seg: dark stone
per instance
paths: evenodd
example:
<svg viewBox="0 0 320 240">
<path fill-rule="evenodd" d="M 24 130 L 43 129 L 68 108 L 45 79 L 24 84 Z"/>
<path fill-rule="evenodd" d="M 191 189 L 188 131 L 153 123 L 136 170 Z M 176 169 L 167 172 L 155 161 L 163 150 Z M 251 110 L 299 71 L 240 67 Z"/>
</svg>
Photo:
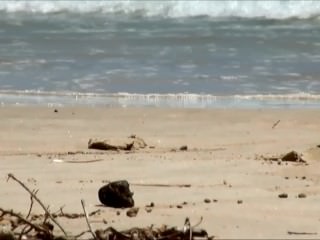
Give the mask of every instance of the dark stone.
<svg viewBox="0 0 320 240">
<path fill-rule="evenodd" d="M 58 110 L 56 109 L 53 110 L 55 111 L 53 112 L 58 113 Z"/>
<path fill-rule="evenodd" d="M 303 162 L 305 163 L 306 161 L 302 159 L 301 154 L 300 154 L 295 151 L 292 151 L 284 155 L 281 159 L 281 161 L 288 162 Z"/>
<path fill-rule="evenodd" d="M 211 200 L 207 198 L 205 199 L 204 200 L 205 203 L 210 203 L 211 201 Z"/>
<path fill-rule="evenodd" d="M 288 198 L 288 194 L 284 193 L 280 194 L 277 196 L 280 198 Z"/>
<path fill-rule="evenodd" d="M 126 213 L 127 216 L 130 217 L 136 217 L 138 213 L 139 209 L 138 207 L 132 207 L 134 208 L 130 208 Z"/>
<path fill-rule="evenodd" d="M 299 193 L 301 194 L 298 194 L 298 198 L 306 198 L 306 194 L 303 193 Z"/>
<path fill-rule="evenodd" d="M 132 197 L 133 195 L 129 188 L 129 184 L 126 180 L 122 180 L 120 181 L 110 182 L 110 183 L 100 188 L 98 194 L 100 202 L 105 205 L 110 207 L 119 208 L 126 208 L 133 207 L 134 205 L 134 201 Z"/>
<path fill-rule="evenodd" d="M 242 204 L 243 202 L 243 200 L 237 200 L 237 204 Z"/>
<path fill-rule="evenodd" d="M 151 208 L 155 206 L 156 205 L 152 202 L 148 205 L 145 206 L 147 207 L 151 207 Z"/>
<path fill-rule="evenodd" d="M 186 145 L 184 145 L 180 147 L 180 150 L 183 151 L 187 151 L 188 150 L 188 146 Z"/>
<path fill-rule="evenodd" d="M 145 209 L 146 212 L 149 213 L 152 211 L 152 207 L 150 207 L 146 206 Z"/>
</svg>

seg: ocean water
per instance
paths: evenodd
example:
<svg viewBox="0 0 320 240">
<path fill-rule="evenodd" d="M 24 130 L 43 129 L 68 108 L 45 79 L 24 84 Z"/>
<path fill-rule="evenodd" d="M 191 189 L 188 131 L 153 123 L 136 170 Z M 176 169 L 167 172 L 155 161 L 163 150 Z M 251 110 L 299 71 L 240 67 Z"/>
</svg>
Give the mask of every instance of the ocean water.
<svg viewBox="0 0 320 240">
<path fill-rule="evenodd" d="M 140 106 L 183 107 L 209 108 L 214 107 L 320 107 L 320 1 L 316 0 L 228 1 L 182 0 L 145 1 L 141 0 L 69 1 L 15 1 L 0 1 L 0 101 L 2 105 L 13 104 L 65 105 Z"/>
</svg>

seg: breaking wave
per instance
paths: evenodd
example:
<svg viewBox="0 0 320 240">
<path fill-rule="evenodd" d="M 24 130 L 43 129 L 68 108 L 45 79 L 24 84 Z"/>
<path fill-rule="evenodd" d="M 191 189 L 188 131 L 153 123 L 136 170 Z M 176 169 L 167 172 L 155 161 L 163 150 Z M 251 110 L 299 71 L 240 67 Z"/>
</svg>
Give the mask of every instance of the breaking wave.
<svg viewBox="0 0 320 240">
<path fill-rule="evenodd" d="M 53 13 L 69 12 L 76 13 L 94 13 L 98 12 L 106 15 L 111 14 L 132 14 L 136 16 L 154 17 L 153 16 L 168 18 L 191 17 L 201 16 L 218 17 L 224 18 L 229 17 L 254 18 L 279 19 L 299 18 L 300 19 L 319 18 L 320 14 L 320 1 L 316 0 L 274 0 L 270 1 L 258 0 L 226 0 L 222 1 L 192 0 L 185 1 L 185 0 L 160 1 L 144 0 L 134 0 L 92 1 L 31 1 L 22 0 L 18 1 L 11 0 L 7 1 L 1 1 L 0 7 L 0 11 L 12 13 L 18 12 L 35 13 L 40 13 L 44 14 Z"/>
</svg>

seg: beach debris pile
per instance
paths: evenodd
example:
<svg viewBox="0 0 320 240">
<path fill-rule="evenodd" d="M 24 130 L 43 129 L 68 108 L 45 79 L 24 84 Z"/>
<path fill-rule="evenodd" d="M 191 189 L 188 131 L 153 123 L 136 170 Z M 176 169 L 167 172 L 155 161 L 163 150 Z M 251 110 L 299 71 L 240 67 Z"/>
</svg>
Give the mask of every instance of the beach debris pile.
<svg viewBox="0 0 320 240">
<path fill-rule="evenodd" d="M 263 160 L 270 161 L 277 161 L 278 163 L 285 162 L 289 162 L 302 163 L 306 164 L 306 160 L 303 159 L 301 154 L 295 151 L 291 151 L 289 152 L 281 155 L 277 157 L 269 157 L 261 156 Z"/>
<path fill-rule="evenodd" d="M 145 141 L 141 138 L 133 134 L 126 138 L 122 139 L 109 139 L 105 140 L 89 139 L 88 146 L 89 149 L 106 150 L 110 150 L 117 151 L 121 150 L 128 151 L 141 149 L 146 147 L 147 145 Z"/>
<path fill-rule="evenodd" d="M 176 227 L 169 227 L 164 225 L 159 228 L 155 228 L 151 226 L 144 228 L 132 228 L 128 230 L 120 232 L 111 227 L 104 230 L 97 230 L 95 233 L 98 240 L 116 239 L 119 240 L 129 240 L 133 239 L 142 240 L 175 240 L 207 240 L 212 239 L 215 237 L 210 237 L 206 231 L 202 229 L 198 229 L 194 226 L 190 226 L 190 222 L 188 218 L 186 218 L 184 226 L 180 230 Z"/>
<path fill-rule="evenodd" d="M 98 194 L 99 199 L 101 203 L 107 206 L 115 208 L 125 208 L 134 207 L 133 192 L 130 191 L 128 181 L 124 180 L 119 180 L 121 181 L 117 181 L 111 182 L 106 185 L 105 185 L 99 189 Z"/>
<path fill-rule="evenodd" d="M 26 216 L 13 210 L 7 210 L 0 207 L 0 239 L 9 240 L 14 240 L 18 239 L 31 240 L 37 239 L 42 240 L 78 240 L 82 239 L 95 240 L 130 240 L 132 239 L 141 240 L 207 240 L 215 238 L 213 236 L 209 236 L 206 230 L 198 228 L 202 220 L 202 216 L 199 222 L 192 226 L 188 217 L 184 224 L 181 228 L 164 225 L 157 227 L 152 225 L 144 228 L 135 227 L 122 231 L 117 231 L 114 227 L 110 226 L 105 229 L 101 229 L 93 230 L 90 222 L 89 217 L 101 212 L 98 210 L 88 214 L 86 210 L 84 200 L 81 201 L 83 213 L 77 214 L 67 215 L 60 209 L 61 213 L 51 213 L 48 206 L 43 203 L 37 196 L 38 190 L 31 190 L 20 180 L 10 173 L 7 180 L 12 180 L 16 182 L 26 190 L 30 196 L 30 207 Z M 77 218 L 85 218 L 88 228 L 77 235 L 71 235 L 58 221 L 60 217 Z M 105 191 L 104 187 L 108 186 L 121 192 L 118 188 L 125 188 L 127 194 L 132 195 L 129 189 L 129 185 L 127 181 L 121 181 L 113 182 L 101 188 Z M 34 202 L 39 204 L 44 211 L 44 214 L 32 214 Z M 138 212 L 140 208 L 134 207 L 127 211 L 127 217 L 134 217 Z M 131 206 L 135 203 L 130 202 Z M 61 234 L 56 236 L 57 232 Z M 57 227 L 59 231 L 55 229 Z"/>
</svg>

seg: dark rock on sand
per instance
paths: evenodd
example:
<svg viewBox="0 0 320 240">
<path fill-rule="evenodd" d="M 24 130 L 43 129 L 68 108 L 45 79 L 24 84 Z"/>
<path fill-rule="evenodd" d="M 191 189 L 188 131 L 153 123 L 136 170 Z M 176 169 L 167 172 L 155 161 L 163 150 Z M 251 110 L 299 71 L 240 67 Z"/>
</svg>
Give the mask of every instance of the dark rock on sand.
<svg viewBox="0 0 320 240">
<path fill-rule="evenodd" d="M 277 196 L 280 198 L 288 198 L 288 194 L 284 193 L 280 194 Z"/>
<path fill-rule="evenodd" d="M 188 146 L 186 145 L 184 145 L 179 148 L 181 151 L 187 151 L 188 150 Z"/>
<path fill-rule="evenodd" d="M 129 217 L 136 217 L 137 213 L 138 215 L 139 208 L 138 207 L 134 207 L 130 209 L 126 212 L 126 215 Z"/>
<path fill-rule="evenodd" d="M 300 154 L 295 151 L 292 151 L 288 153 L 283 156 L 282 155 L 281 161 L 287 162 L 285 161 L 292 162 L 305 162 L 307 161 L 303 160 L 301 154 Z"/>
<path fill-rule="evenodd" d="M 298 198 L 306 198 L 306 194 L 303 193 L 299 193 L 301 194 L 298 194 Z"/>
<path fill-rule="evenodd" d="M 152 212 L 152 209 L 154 208 L 146 206 L 145 209 L 146 212 L 148 213 Z"/>
<path fill-rule="evenodd" d="M 125 180 L 120 180 L 122 181 L 118 181 L 112 182 L 100 188 L 98 194 L 100 202 L 105 205 L 110 207 L 119 208 L 126 208 L 133 207 L 134 205 L 134 201 L 132 197 L 133 195 L 129 188 L 129 183 Z"/>
<path fill-rule="evenodd" d="M 147 207 L 151 207 L 151 208 L 155 206 L 156 205 L 152 202 L 149 204 L 145 206 Z"/>
</svg>

